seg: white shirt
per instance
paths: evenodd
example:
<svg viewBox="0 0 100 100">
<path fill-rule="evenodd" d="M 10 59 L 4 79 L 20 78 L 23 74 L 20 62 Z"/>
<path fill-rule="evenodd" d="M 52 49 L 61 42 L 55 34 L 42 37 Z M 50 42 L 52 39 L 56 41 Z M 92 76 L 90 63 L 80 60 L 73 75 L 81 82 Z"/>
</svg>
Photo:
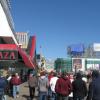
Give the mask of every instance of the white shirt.
<svg viewBox="0 0 100 100">
<path fill-rule="evenodd" d="M 81 79 L 87 83 L 87 79 L 88 78 L 84 77 Z"/>
<path fill-rule="evenodd" d="M 6 79 L 9 81 L 11 80 L 12 76 L 10 76 Z"/>
<path fill-rule="evenodd" d="M 50 86 L 52 91 L 55 93 L 55 86 L 58 79 L 58 77 L 52 77 L 50 81 Z"/>
</svg>

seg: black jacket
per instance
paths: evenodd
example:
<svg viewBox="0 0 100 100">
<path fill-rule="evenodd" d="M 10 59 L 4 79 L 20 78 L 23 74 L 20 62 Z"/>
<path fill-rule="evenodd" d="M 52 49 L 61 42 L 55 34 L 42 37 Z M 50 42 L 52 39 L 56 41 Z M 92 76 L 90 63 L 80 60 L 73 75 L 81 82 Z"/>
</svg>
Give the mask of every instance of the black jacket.
<svg viewBox="0 0 100 100">
<path fill-rule="evenodd" d="M 72 84 L 73 90 L 73 99 L 76 98 L 84 98 L 87 94 L 87 87 L 85 81 L 84 81 L 80 78 L 76 79 L 75 82 L 74 80 Z"/>
</svg>

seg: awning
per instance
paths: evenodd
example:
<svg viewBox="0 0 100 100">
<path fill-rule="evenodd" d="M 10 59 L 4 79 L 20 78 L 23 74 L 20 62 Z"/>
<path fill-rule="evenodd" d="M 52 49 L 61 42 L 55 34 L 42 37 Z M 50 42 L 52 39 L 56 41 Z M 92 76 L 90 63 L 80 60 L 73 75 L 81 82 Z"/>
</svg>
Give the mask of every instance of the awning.
<svg viewBox="0 0 100 100">
<path fill-rule="evenodd" d="M 17 45 L 15 44 L 0 44 L 0 50 L 17 50 Z"/>
<path fill-rule="evenodd" d="M 17 45 L 13 44 L 0 44 L 0 61 L 17 61 L 18 59 L 18 52 Z"/>
<path fill-rule="evenodd" d="M 22 59 L 24 63 L 28 68 L 33 68 L 31 69 L 35 68 L 35 64 L 32 60 L 31 56 L 27 55 L 27 53 L 15 44 L 0 44 L 0 61 L 4 61 L 3 60 L 5 61 L 10 60 L 14 60 L 18 59 L 16 60 L 20 59 L 18 57 L 18 52 L 22 58 Z M 9 56 L 8 54 L 9 52 Z M 4 51 L 5 51 L 5 52 L 4 53 Z"/>
<path fill-rule="evenodd" d="M 32 61 L 31 57 L 27 55 L 25 51 L 24 51 L 19 47 L 18 46 L 18 51 L 22 58 L 26 66 L 33 69 L 34 67 L 35 69 L 35 66 L 33 62 Z"/>
</svg>

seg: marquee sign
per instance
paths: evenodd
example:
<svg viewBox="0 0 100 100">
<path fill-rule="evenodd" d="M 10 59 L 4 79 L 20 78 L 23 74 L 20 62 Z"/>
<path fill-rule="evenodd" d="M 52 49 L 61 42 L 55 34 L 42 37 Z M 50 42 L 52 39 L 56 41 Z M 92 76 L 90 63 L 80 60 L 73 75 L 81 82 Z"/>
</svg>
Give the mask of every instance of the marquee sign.
<svg viewBox="0 0 100 100">
<path fill-rule="evenodd" d="M 18 52 L 16 51 L 0 51 L 0 60 L 17 60 L 18 58 Z"/>
</svg>

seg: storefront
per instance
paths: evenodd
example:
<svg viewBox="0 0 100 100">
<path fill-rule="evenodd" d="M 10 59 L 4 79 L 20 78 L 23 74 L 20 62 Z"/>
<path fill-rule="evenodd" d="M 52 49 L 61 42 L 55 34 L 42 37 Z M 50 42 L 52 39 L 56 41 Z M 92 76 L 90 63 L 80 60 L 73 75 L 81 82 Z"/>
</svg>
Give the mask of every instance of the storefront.
<svg viewBox="0 0 100 100">
<path fill-rule="evenodd" d="M 24 51 L 19 47 L 14 44 L 0 44 L 0 69 L 8 70 L 13 71 L 18 71 L 22 69 L 34 69 L 35 68 L 35 64 L 29 56 L 27 55 L 25 51 Z"/>
</svg>

